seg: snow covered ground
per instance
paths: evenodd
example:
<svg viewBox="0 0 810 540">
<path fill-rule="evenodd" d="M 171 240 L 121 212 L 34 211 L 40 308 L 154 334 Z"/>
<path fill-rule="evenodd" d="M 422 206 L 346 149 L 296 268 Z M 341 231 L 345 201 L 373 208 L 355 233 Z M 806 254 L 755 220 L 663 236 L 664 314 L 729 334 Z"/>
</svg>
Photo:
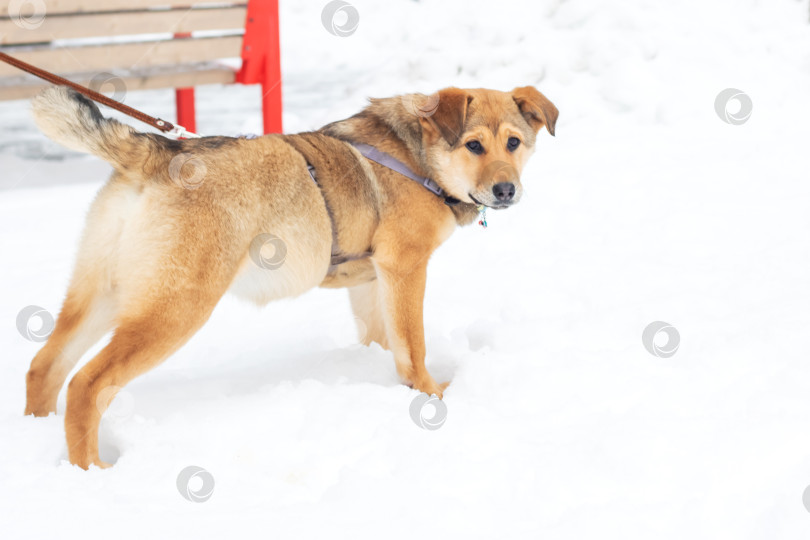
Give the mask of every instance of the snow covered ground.
<svg viewBox="0 0 810 540">
<path fill-rule="evenodd" d="M 107 164 L 60 149 L 37 132 L 23 102 L 0 103 L 0 429 L 0 538 L 404 538 L 807 539 L 810 519 L 801 496 L 810 482 L 810 278 L 810 182 L 808 178 L 810 99 L 810 31 L 807 0 L 656 0 L 352 1 L 360 18 L 356 33 L 338 38 L 321 26 L 321 1 L 281 2 L 286 130 L 307 130 L 358 111 L 366 98 L 454 85 L 505 89 L 533 83 L 561 110 L 556 137 L 540 136 L 539 149 L 524 173 L 525 198 L 515 209 L 490 214 L 490 228 L 461 228 L 431 261 L 426 304 L 428 366 L 437 379 L 453 381 L 445 394 L 447 420 L 438 430 L 419 429 L 408 412 L 417 393 L 399 384 L 388 352 L 358 345 L 345 291 L 318 290 L 259 310 L 226 296 L 205 328 L 165 364 L 130 384 L 118 397 L 101 424 L 102 458 L 117 463 L 109 470 L 82 471 L 66 462 L 63 391 L 57 417 L 23 417 L 25 371 L 41 344 L 22 339 L 15 322 L 20 309 L 36 304 L 56 314 L 62 301 L 86 208 L 108 172 Z M 259 131 L 258 88 L 205 87 L 198 90 L 199 132 L 233 134 Z M 667 321 L 680 332 L 680 348 L 666 359 L 647 352 L 641 333 L 653 321 Z M 715 98 L 726 88 L 738 88 L 750 97 L 754 112 L 739 126 L 724 122 L 715 111 Z M 203 503 L 191 503 L 178 493 L 177 477 L 188 466 L 203 467 L 214 481 L 213 495 Z M 170 90 L 127 94 L 127 104 L 173 119 Z M 476 297 L 469 294 L 497 281 L 512 287 Z"/>
</svg>

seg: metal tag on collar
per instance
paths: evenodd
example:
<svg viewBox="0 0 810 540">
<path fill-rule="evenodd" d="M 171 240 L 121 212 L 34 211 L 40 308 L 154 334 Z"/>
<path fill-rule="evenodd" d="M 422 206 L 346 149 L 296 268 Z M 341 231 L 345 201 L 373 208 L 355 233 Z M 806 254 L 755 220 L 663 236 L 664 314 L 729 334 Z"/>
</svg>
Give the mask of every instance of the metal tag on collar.
<svg viewBox="0 0 810 540">
<path fill-rule="evenodd" d="M 479 212 L 479 219 L 478 224 L 483 228 L 487 228 L 486 213 L 486 206 L 482 205 L 478 205 L 477 209 Z"/>
</svg>

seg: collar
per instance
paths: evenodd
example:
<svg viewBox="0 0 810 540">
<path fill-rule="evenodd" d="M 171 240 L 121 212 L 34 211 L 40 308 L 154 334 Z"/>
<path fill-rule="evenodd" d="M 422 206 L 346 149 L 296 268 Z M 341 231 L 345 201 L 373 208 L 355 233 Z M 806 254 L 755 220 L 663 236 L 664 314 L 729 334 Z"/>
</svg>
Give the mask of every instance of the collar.
<svg viewBox="0 0 810 540">
<path fill-rule="evenodd" d="M 361 143 L 352 143 L 351 144 L 366 158 L 403 175 L 420 184 L 428 190 L 440 197 L 444 198 L 444 202 L 449 206 L 454 206 L 460 203 L 459 200 L 451 196 L 432 179 L 418 175 L 402 162 L 390 155 L 370 145 Z"/>
</svg>

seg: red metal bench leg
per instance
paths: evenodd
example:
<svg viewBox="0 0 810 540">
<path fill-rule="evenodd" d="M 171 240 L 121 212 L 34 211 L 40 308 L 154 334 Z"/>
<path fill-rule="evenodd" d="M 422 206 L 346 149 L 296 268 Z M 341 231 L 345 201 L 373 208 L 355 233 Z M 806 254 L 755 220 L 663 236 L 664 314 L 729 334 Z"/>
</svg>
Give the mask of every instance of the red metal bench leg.
<svg viewBox="0 0 810 540">
<path fill-rule="evenodd" d="M 196 133 L 195 96 L 195 92 L 193 87 L 189 88 L 182 88 L 176 89 L 176 101 L 177 123 L 189 132 Z M 174 38 L 187 38 L 191 37 L 191 33 L 175 33 Z"/>
<path fill-rule="evenodd" d="M 177 123 L 182 126 L 187 130 L 196 134 L 195 99 L 195 91 L 193 87 L 189 88 L 176 89 L 176 97 Z"/>
<path fill-rule="evenodd" d="M 236 82 L 243 84 L 261 84 L 263 126 L 265 134 L 282 132 L 282 95 L 279 38 L 278 0 L 248 0 L 246 27 L 242 51 L 242 67 L 236 76 Z"/>
<path fill-rule="evenodd" d="M 267 36 L 265 54 L 265 66 L 264 80 L 262 84 L 262 94 L 263 120 L 265 133 L 282 133 L 282 85 L 280 61 L 280 42 L 278 8 L 278 0 L 269 0 L 267 4 Z"/>
<path fill-rule="evenodd" d="M 282 133 L 282 106 L 281 83 L 280 78 L 275 78 L 276 82 L 272 84 L 267 82 L 262 84 L 262 106 L 264 133 Z M 273 81 L 273 76 L 268 78 Z"/>
</svg>

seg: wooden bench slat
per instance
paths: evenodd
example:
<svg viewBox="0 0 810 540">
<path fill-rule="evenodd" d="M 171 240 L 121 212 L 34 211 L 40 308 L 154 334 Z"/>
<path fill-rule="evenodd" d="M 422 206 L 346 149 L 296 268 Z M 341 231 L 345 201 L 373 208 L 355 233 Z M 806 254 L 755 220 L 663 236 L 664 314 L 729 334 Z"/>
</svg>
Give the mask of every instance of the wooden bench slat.
<svg viewBox="0 0 810 540">
<path fill-rule="evenodd" d="M 21 15 L 27 17 L 34 16 L 35 21 L 44 15 L 46 19 L 48 15 L 87 12 L 133 11 L 156 8 L 183 7 L 203 7 L 207 5 L 246 5 L 246 0 L 237 0 L 231 1 L 225 0 L 218 2 L 211 0 L 30 0 L 22 3 L 12 0 L 0 0 L 0 17 L 6 17 L 15 18 Z M 9 7 L 15 7 L 19 12 L 9 13 Z M 42 4 L 46 6 L 44 12 L 40 12 Z"/>
<path fill-rule="evenodd" d="M 100 72 L 118 69 L 125 69 L 129 70 L 153 66 L 184 64 L 222 58 L 240 57 L 242 42 L 242 36 L 225 37 L 193 39 L 179 39 L 160 41 L 70 48 L 62 47 L 13 52 L 14 57 L 45 70 L 62 75 L 66 74 L 86 72 Z M 19 70 L 7 64 L 0 63 L 0 77 L 19 75 Z"/>
<path fill-rule="evenodd" d="M 139 75 L 135 72 L 122 78 L 128 91 L 164 88 L 175 88 L 190 87 L 208 84 L 234 84 L 235 71 L 225 67 L 177 72 L 158 73 Z M 30 80 L 24 84 L 9 86 L 3 86 L 0 82 L 0 101 L 23 99 L 27 99 L 36 95 L 49 84 L 44 81 Z M 88 87 L 93 78 L 88 75 L 69 78 L 73 81 Z M 105 92 L 108 88 L 102 87 L 100 91 Z"/>
<path fill-rule="evenodd" d="M 21 44 L 47 42 L 57 39 L 65 39 L 160 33 L 181 33 L 208 30 L 244 29 L 246 17 L 246 7 L 233 7 L 221 9 L 156 11 L 132 13 L 118 13 L 46 17 L 38 27 L 29 29 L 23 28 L 11 20 L 0 20 L 0 44 Z"/>
</svg>

